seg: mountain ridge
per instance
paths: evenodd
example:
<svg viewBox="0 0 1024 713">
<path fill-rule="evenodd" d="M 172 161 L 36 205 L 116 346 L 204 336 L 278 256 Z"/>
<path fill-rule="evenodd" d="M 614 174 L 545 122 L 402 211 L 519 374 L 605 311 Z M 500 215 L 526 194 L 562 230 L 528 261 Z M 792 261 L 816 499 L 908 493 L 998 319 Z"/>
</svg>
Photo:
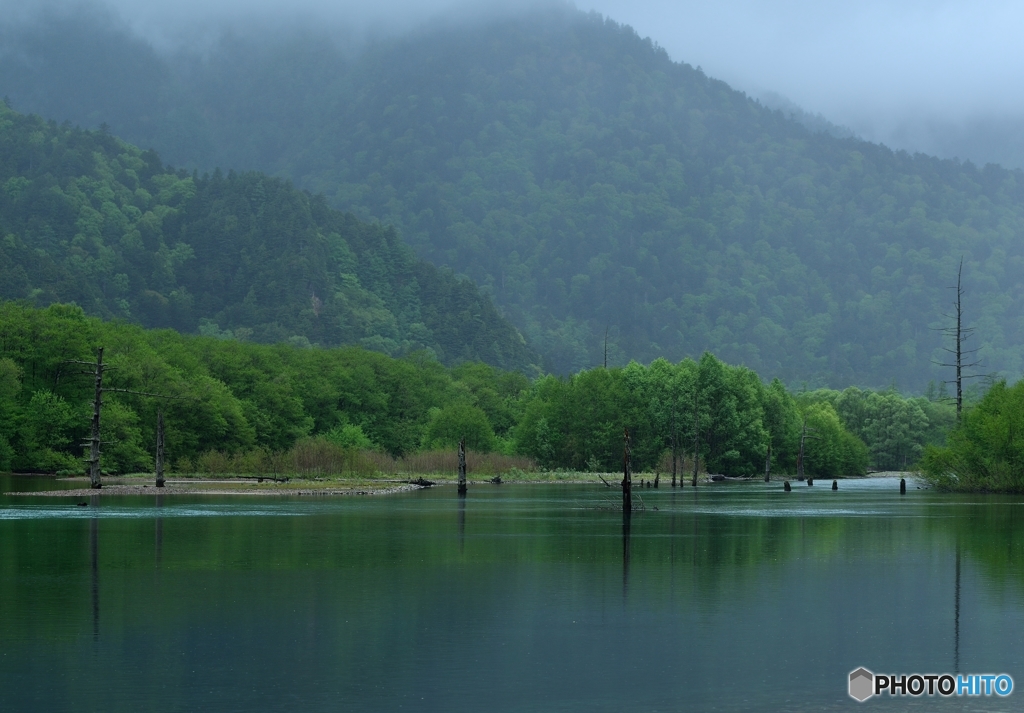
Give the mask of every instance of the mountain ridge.
<svg viewBox="0 0 1024 713">
<path fill-rule="evenodd" d="M 96 316 L 137 321 L 145 325 L 264 342 L 335 345 L 355 344 L 397 356 L 425 348 L 448 365 L 480 359 L 505 368 L 530 369 L 536 358 L 519 333 L 500 316 L 473 284 L 417 259 L 392 228 L 362 222 L 329 208 L 323 198 L 294 189 L 289 182 L 253 172 L 199 175 L 167 168 L 153 150 L 144 152 L 105 133 L 83 131 L 17 113 L 0 104 L 0 297 L 44 304 L 74 301 Z"/>
<path fill-rule="evenodd" d="M 178 110 L 150 135 L 181 154 L 210 145 L 216 162 L 259 167 L 328 197 L 332 205 L 394 225 L 421 256 L 474 278 L 544 355 L 546 368 L 562 374 L 601 362 L 607 333 L 612 363 L 697 356 L 705 350 L 794 384 L 891 386 L 915 390 L 948 376 L 931 361 L 941 361 L 943 314 L 962 254 L 970 317 L 987 370 L 1013 376 L 1024 368 L 1024 326 L 1019 319 L 1024 287 L 1013 276 L 1024 263 L 1019 237 L 1024 227 L 1024 183 L 1019 172 L 891 151 L 879 145 L 814 132 L 684 63 L 673 62 L 659 47 L 612 21 L 560 8 L 461 28 L 438 28 L 373 44 L 357 57 L 344 54 L 322 35 L 226 39 L 203 58 L 167 61 L 165 90 Z M 0 91 L 6 91 L 13 65 L 0 66 Z"/>
</svg>

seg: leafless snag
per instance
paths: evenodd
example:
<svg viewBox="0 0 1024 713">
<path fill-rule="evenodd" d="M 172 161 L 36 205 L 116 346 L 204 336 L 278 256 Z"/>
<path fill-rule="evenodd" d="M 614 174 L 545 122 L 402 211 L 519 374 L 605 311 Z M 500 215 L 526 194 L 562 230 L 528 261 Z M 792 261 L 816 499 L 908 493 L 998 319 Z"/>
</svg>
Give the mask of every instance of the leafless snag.
<svg viewBox="0 0 1024 713">
<path fill-rule="evenodd" d="M 101 413 L 104 393 L 124 393 L 158 398 L 173 399 L 181 398 L 126 389 L 103 386 L 103 377 L 106 372 L 117 368 L 104 364 L 103 359 L 104 347 L 98 347 L 96 362 L 76 360 L 68 360 L 63 363 L 84 365 L 91 367 L 91 371 L 83 371 L 82 374 L 93 376 L 95 386 L 90 438 L 86 444 L 89 448 L 89 467 L 90 487 L 94 489 L 102 488 L 100 459 L 101 451 Z M 158 419 L 158 459 L 160 467 L 157 476 L 157 487 L 162 487 L 163 435 L 161 414 Z"/>
<path fill-rule="evenodd" d="M 624 428 L 624 444 L 623 467 L 622 494 L 623 492 L 623 511 L 627 513 L 632 511 L 631 473 L 631 449 L 630 438 L 628 428 Z"/>
<path fill-rule="evenodd" d="M 979 366 L 982 361 L 978 360 L 965 363 L 964 359 L 969 359 L 980 350 L 976 349 L 964 349 L 964 343 L 976 330 L 972 327 L 963 327 L 963 316 L 962 299 L 964 292 L 962 285 L 962 273 L 963 257 L 961 259 L 958 269 L 958 277 L 956 286 L 948 289 L 956 289 L 956 297 L 953 304 L 954 314 L 942 314 L 946 318 L 955 321 L 953 326 L 942 328 L 938 330 L 945 336 L 953 338 L 954 348 L 943 348 L 944 351 L 954 356 L 954 363 L 932 362 L 939 366 L 955 368 L 955 379 L 943 382 L 949 384 L 955 384 L 956 390 L 956 412 L 958 424 L 961 420 L 963 397 L 963 378 L 976 378 L 983 375 L 964 375 L 964 370 Z"/>
<path fill-rule="evenodd" d="M 700 435 L 698 396 L 698 385 L 695 381 L 694 388 L 693 413 L 694 423 L 694 460 L 691 486 L 696 488 L 699 470 L 699 457 Z"/>
<path fill-rule="evenodd" d="M 465 496 L 467 492 L 466 457 L 465 444 L 465 438 L 462 438 L 458 445 L 458 495 Z"/>
<path fill-rule="evenodd" d="M 820 439 L 820 436 L 814 435 L 809 435 L 817 432 L 817 429 L 806 427 L 806 416 L 803 421 L 800 444 L 797 462 L 797 471 L 798 481 L 804 481 L 804 463 L 805 443 L 806 439 Z M 813 485 L 813 478 L 808 478 L 808 485 Z"/>
</svg>

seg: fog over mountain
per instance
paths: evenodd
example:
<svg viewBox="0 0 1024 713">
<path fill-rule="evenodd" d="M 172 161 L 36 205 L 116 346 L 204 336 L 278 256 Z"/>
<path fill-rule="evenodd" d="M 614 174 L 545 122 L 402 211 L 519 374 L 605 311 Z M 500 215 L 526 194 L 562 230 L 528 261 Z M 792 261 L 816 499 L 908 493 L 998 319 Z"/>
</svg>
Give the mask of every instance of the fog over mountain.
<svg viewBox="0 0 1024 713">
<path fill-rule="evenodd" d="M 742 0 L 705 3 L 694 0 L 576 0 L 579 9 L 594 10 L 635 29 L 664 47 L 673 59 L 694 65 L 777 108 L 779 97 L 864 138 L 896 148 L 1024 168 L 1024 45 L 1017 37 L 1024 15 L 1021 5 L 999 0 L 971 2 L 788 0 L 770 3 Z M 371 4 L 342 0 L 182 0 L 173 4 L 154 0 L 97 0 L 139 33 L 163 49 L 211 41 L 227 28 L 315 24 L 334 28 L 347 38 L 405 32 L 425 23 L 520 12 L 545 0 L 515 0 L 498 5 L 480 0 L 382 0 Z M 26 3 L 2 0 L 0 6 L 7 21 L 25 22 L 38 15 L 82 7 L 82 3 L 48 2 Z"/>
</svg>

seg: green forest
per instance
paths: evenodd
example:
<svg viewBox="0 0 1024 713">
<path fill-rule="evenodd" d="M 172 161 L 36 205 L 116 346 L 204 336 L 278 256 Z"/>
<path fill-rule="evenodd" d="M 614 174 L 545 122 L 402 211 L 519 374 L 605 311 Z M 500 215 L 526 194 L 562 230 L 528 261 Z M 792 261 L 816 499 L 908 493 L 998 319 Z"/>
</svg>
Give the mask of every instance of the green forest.
<svg viewBox="0 0 1024 713">
<path fill-rule="evenodd" d="M 82 472 L 82 447 L 90 422 L 94 382 L 77 361 L 93 360 L 100 345 L 112 370 L 107 386 L 141 393 L 111 392 L 103 397 L 104 468 L 117 473 L 151 470 L 157 408 L 163 410 L 167 425 L 167 452 L 173 468 L 192 473 L 204 457 L 245 455 L 271 458 L 299 445 L 333 444 L 337 448 L 400 456 L 426 451 L 452 450 L 462 437 L 475 452 L 528 456 L 545 469 L 615 472 L 621 467 L 624 428 L 630 429 L 636 469 L 667 472 L 665 462 L 674 445 L 679 458 L 699 456 L 701 471 L 738 475 L 761 475 L 770 444 L 774 473 L 793 473 L 804 427 L 815 436 L 806 442 L 805 469 L 810 476 L 862 475 L 868 468 L 891 469 L 914 464 L 928 445 L 941 444 L 954 416 L 949 402 L 855 389 L 790 393 L 777 378 L 767 385 L 749 368 L 725 364 L 711 354 L 673 364 L 662 358 L 645 367 L 633 361 L 624 367 L 590 369 L 568 377 L 547 376 L 534 379 L 474 361 L 447 368 L 425 350 L 397 358 L 358 347 L 326 348 L 291 342 L 272 345 L 143 328 L 122 320 L 106 321 L 86 315 L 79 306 L 56 304 L 40 310 L 24 302 L 0 302 L 0 469 Z"/>
<path fill-rule="evenodd" d="M 84 131 L 14 112 L 0 101 L 0 298 L 31 300 L 35 305 L 74 301 L 90 314 L 242 341 L 332 345 L 353 344 L 396 356 L 426 349 L 445 364 L 479 360 L 510 369 L 531 370 L 540 359 L 473 283 L 419 260 L 390 227 L 364 222 L 329 208 L 323 198 L 296 190 L 289 182 L 256 173 L 188 174 L 165 167 L 156 152 L 139 150 L 102 131 Z"/>
<path fill-rule="evenodd" d="M 209 171 L 218 166 L 262 170 L 321 195 L 335 208 L 391 225 L 421 257 L 474 279 L 541 355 L 545 371 L 567 375 L 601 363 L 606 332 L 610 362 L 697 359 L 706 351 L 793 385 L 841 388 L 850 384 L 922 393 L 928 382 L 941 380 L 943 314 L 963 255 L 967 313 L 985 371 L 1014 379 L 1024 370 L 1023 282 L 1024 176 L 1018 171 L 902 153 L 855 139 L 817 133 L 668 55 L 627 27 L 564 7 L 531 10 L 512 17 L 436 26 L 354 47 L 324 32 L 296 30 L 269 35 L 236 31 L 200 53 L 161 53 L 101 15 L 91 14 L 4 29 L 0 89 L 19 109 L 95 127 L 105 122 L 129 141 L 156 148 L 173 163 Z"/>
</svg>

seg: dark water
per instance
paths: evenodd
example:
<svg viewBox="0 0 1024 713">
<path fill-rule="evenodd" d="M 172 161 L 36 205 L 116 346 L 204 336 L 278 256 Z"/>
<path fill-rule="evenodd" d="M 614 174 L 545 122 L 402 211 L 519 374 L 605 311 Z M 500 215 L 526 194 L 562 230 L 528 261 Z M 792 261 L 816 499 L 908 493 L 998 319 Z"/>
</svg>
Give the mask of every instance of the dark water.
<svg viewBox="0 0 1024 713">
<path fill-rule="evenodd" d="M 1024 687 L 1024 502 L 1020 498 L 947 496 L 913 489 L 901 499 L 893 481 L 842 482 L 840 492 L 797 485 L 791 494 L 757 484 L 642 491 L 649 511 L 634 515 L 626 536 L 621 514 L 598 508 L 615 494 L 600 486 L 477 486 L 460 502 L 451 487 L 385 497 L 312 499 L 147 497 L 111 498 L 82 507 L 74 500 L 0 495 L 0 711 L 614 711 L 1023 710 L 1024 689 L 1004 698 L 870 700 L 860 705 L 846 695 L 847 672 L 862 665 L 877 672 L 1007 672 Z M 45 481 L 6 480 L 0 489 L 45 487 Z"/>
</svg>

